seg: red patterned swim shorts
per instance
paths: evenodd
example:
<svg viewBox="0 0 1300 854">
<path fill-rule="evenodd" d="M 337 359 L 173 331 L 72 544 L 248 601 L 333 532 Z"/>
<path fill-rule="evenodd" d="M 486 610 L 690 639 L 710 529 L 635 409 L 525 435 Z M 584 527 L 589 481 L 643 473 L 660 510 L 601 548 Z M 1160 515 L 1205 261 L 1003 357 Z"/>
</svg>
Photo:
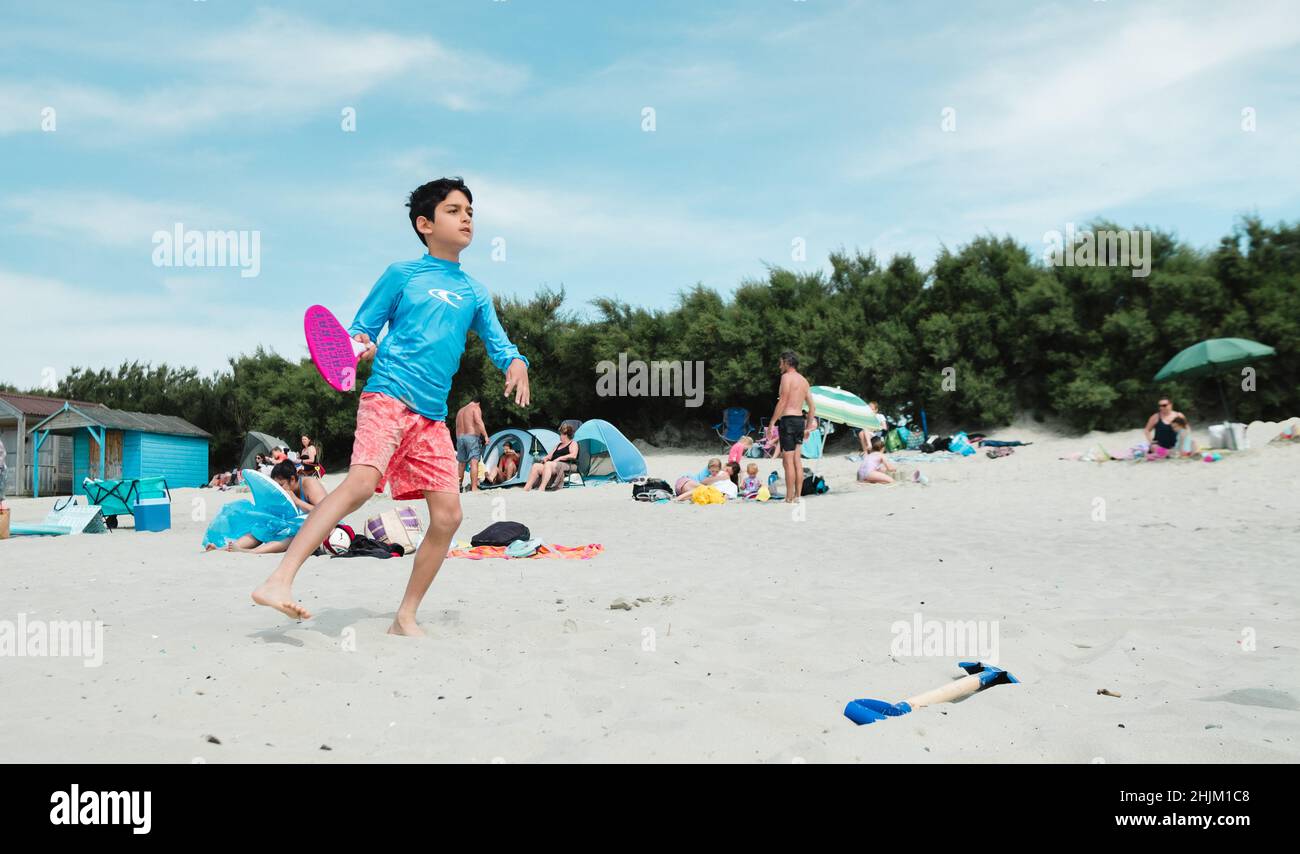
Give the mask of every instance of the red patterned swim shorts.
<svg viewBox="0 0 1300 854">
<path fill-rule="evenodd" d="M 382 492 L 387 482 L 394 500 L 420 499 L 426 491 L 459 493 L 457 461 L 446 422 L 432 420 L 409 409 L 400 401 L 378 393 L 362 393 L 359 404 L 351 465 L 366 465 L 377 469 L 382 475 L 375 491 Z"/>
</svg>

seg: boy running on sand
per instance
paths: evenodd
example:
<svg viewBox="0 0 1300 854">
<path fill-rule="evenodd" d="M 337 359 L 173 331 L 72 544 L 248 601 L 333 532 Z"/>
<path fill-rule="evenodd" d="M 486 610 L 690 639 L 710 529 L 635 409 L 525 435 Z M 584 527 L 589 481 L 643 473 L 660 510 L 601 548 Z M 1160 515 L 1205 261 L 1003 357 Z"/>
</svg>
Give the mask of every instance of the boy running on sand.
<svg viewBox="0 0 1300 854">
<path fill-rule="evenodd" d="M 251 594 L 255 603 L 272 607 L 295 619 L 310 619 L 310 612 L 292 598 L 292 583 L 304 561 L 339 522 L 388 482 L 395 501 L 424 497 L 429 508 L 429 530 L 415 556 L 412 572 L 389 633 L 423 636 L 416 619 L 419 606 L 443 561 L 451 539 L 462 519 L 455 452 L 445 420 L 447 396 L 471 328 L 482 338 L 491 359 L 505 374 L 504 393 L 522 407 L 529 404 L 528 363 L 504 332 L 487 289 L 460 269 L 459 256 L 472 240 L 472 194 L 461 178 L 442 178 L 418 187 L 409 197 L 409 220 L 428 253 L 418 260 L 390 265 L 361 306 L 348 333 L 369 347 L 360 358 L 376 360 L 359 405 L 351 465 L 346 479 L 313 510 L 271 576 Z M 374 342 L 386 324 L 389 332 L 380 344 Z"/>
</svg>

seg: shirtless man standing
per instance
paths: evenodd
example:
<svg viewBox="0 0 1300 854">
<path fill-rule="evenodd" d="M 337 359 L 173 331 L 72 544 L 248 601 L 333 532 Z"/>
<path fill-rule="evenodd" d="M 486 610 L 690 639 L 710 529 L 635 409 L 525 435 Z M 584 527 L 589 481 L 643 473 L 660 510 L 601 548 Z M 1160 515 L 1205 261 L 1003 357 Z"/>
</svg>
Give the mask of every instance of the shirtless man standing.
<svg viewBox="0 0 1300 854">
<path fill-rule="evenodd" d="M 463 483 L 466 465 L 469 464 L 471 473 L 470 486 L 471 491 L 480 491 L 478 473 L 480 461 L 488 436 L 482 416 L 480 403 L 477 399 L 473 399 L 458 411 L 455 419 L 456 449 L 458 464 L 458 483 Z"/>
<path fill-rule="evenodd" d="M 778 424 L 780 448 L 785 474 L 785 503 L 798 503 L 803 479 L 802 472 L 801 445 L 816 424 L 815 405 L 810 393 L 809 383 L 797 370 L 798 358 L 792 350 L 781 353 L 779 366 L 781 373 L 779 397 L 770 423 Z M 803 407 L 806 402 L 808 409 L 806 416 L 803 412 Z"/>
</svg>

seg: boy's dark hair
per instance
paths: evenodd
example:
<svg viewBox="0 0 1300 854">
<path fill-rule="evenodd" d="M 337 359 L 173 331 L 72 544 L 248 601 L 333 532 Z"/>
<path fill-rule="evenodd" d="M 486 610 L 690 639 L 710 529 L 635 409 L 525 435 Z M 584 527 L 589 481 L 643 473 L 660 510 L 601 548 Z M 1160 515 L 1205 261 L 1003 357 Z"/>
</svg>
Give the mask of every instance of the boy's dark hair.
<svg viewBox="0 0 1300 854">
<path fill-rule="evenodd" d="M 798 367 L 798 356 L 792 351 L 788 350 L 781 353 L 780 360 L 786 363 L 792 368 L 797 369 Z"/>
<path fill-rule="evenodd" d="M 1177 425 L 1186 426 L 1189 424 L 1184 416 L 1178 416 L 1171 420 L 1171 425 Z"/>
<path fill-rule="evenodd" d="M 472 194 L 462 178 L 458 176 L 449 178 L 440 178 L 424 184 L 414 190 L 409 196 L 407 204 L 411 224 L 421 244 L 425 246 L 425 239 L 416 226 L 417 217 L 424 216 L 431 222 L 434 220 L 436 208 L 452 191 L 458 190 L 465 194 L 468 201 L 472 204 L 473 200 Z"/>
<path fill-rule="evenodd" d="M 291 460 L 284 460 L 274 466 L 271 471 L 270 476 L 273 480 L 280 481 L 290 482 L 298 476 L 297 468 Z"/>
</svg>

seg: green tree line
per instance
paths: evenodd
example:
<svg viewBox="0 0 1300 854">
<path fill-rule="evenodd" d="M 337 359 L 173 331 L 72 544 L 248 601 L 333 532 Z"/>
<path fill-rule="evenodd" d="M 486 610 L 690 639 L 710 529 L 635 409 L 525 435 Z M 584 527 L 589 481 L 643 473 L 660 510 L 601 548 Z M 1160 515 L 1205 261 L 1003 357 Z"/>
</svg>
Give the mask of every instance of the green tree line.
<svg viewBox="0 0 1300 854">
<path fill-rule="evenodd" d="M 932 431 L 1002 427 L 1018 413 L 1061 420 L 1079 430 L 1132 428 L 1146 421 L 1157 395 L 1166 394 L 1198 422 L 1223 417 L 1214 379 L 1156 384 L 1150 378 L 1178 351 L 1205 338 L 1242 337 L 1272 345 L 1278 354 L 1255 365 L 1255 391 L 1244 392 L 1239 374 L 1222 376 L 1235 419 L 1284 418 L 1300 410 L 1300 225 L 1268 225 L 1250 216 L 1212 250 L 1195 250 L 1167 232 L 1152 230 L 1150 275 L 1136 278 L 1122 266 L 1049 266 L 1038 252 L 1008 238 L 980 237 L 955 250 L 943 249 L 928 270 L 906 254 L 882 263 L 872 254 L 837 252 L 830 257 L 830 273 L 771 268 L 764 280 L 743 282 L 729 297 L 699 285 L 679 294 L 673 308 L 648 311 L 610 296 L 594 300 L 588 317 L 566 307 L 564 291 L 541 290 L 529 300 L 497 299 L 497 310 L 509 335 L 529 359 L 532 405 L 526 413 L 503 398 L 503 380 L 472 333 L 449 399 L 450 411 L 478 395 L 490 430 L 511 426 L 555 426 L 562 418 L 605 418 L 633 437 L 705 441 L 725 406 L 746 406 L 755 420 L 768 417 L 775 401 L 777 357 L 788 348 L 799 354 L 803 373 L 815 384 L 837 385 L 880 403 L 883 410 L 917 416 L 923 408 Z M 292 361 L 260 349 L 231 359 L 228 369 L 206 377 L 191 368 L 125 363 L 115 370 L 72 369 L 56 394 L 136 411 L 180 415 L 213 434 L 212 467 L 234 466 L 249 429 L 278 435 L 294 445 L 304 432 L 319 440 L 327 467 L 347 465 L 359 391 L 341 395 L 325 385 L 307 359 Z M 703 406 L 689 408 L 681 397 L 600 396 L 596 364 L 622 355 L 629 360 L 704 362 Z M 1118 229 L 1099 221 L 1092 230 Z"/>
</svg>

